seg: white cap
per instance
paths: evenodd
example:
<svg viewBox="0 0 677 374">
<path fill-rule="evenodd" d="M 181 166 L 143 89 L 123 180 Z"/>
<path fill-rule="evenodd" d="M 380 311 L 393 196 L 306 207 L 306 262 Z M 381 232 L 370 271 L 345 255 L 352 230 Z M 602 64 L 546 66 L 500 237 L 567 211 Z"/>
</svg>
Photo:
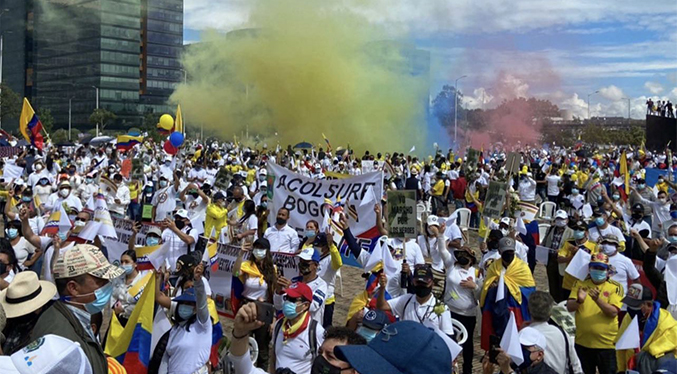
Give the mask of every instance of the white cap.
<svg viewBox="0 0 677 374">
<path fill-rule="evenodd" d="M 2 372 L 26 374 L 90 374 L 93 372 L 88 359 L 85 355 L 79 344 L 63 337 L 49 334 L 39 338 L 20 350 L 11 355 L 11 365 L 5 365 L 7 360 L 0 361 L 2 368 Z"/>
<path fill-rule="evenodd" d="M 184 209 L 178 209 L 175 214 L 173 215 L 181 217 L 185 219 L 189 218 L 188 213 L 188 211 Z"/>
<path fill-rule="evenodd" d="M 510 218 L 508 217 L 504 217 L 500 219 L 500 223 L 503 223 L 509 226 L 510 226 Z"/>
<path fill-rule="evenodd" d="M 521 345 L 526 346 L 536 346 L 543 350 L 547 348 L 546 338 L 541 332 L 532 327 L 524 327 L 519 333 L 519 341 Z"/>
<path fill-rule="evenodd" d="M 439 226 L 439 218 L 435 215 L 429 215 L 427 219 L 427 225 L 430 226 Z"/>
<path fill-rule="evenodd" d="M 562 210 L 558 210 L 556 213 L 555 218 L 564 219 L 568 219 L 568 215 L 566 211 Z"/>
<path fill-rule="evenodd" d="M 266 168 L 263 168 L 259 169 L 259 175 L 267 175 L 267 170 Z"/>
<path fill-rule="evenodd" d="M 296 256 L 300 258 L 301 259 L 307 261 L 314 261 L 319 262 L 319 254 L 314 247 L 306 247 Z"/>
</svg>

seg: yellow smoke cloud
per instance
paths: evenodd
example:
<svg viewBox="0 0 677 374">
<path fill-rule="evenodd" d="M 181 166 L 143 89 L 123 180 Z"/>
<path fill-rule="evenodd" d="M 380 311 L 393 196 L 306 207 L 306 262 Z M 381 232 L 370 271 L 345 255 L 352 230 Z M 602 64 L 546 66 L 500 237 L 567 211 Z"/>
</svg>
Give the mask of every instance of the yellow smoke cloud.
<svg viewBox="0 0 677 374">
<path fill-rule="evenodd" d="M 180 85 L 170 99 L 174 103 L 180 103 L 189 125 L 201 125 L 225 138 L 242 134 L 247 128 L 250 136 L 258 135 L 272 144 L 277 141 L 283 146 L 302 141 L 324 144 L 321 134 L 325 133 L 334 147 L 350 145 L 353 149 L 408 150 L 413 144 L 422 145 L 425 138 L 425 109 L 428 91 L 428 75 L 414 76 L 409 72 L 411 60 L 400 54 L 394 43 L 381 42 L 389 38 L 383 31 L 355 13 L 320 1 L 302 0 L 275 1 L 271 0 L 255 0 L 248 28 L 226 34 L 210 30 L 202 34 L 202 42 L 187 49 L 183 62 L 189 76 L 189 83 Z"/>
</svg>

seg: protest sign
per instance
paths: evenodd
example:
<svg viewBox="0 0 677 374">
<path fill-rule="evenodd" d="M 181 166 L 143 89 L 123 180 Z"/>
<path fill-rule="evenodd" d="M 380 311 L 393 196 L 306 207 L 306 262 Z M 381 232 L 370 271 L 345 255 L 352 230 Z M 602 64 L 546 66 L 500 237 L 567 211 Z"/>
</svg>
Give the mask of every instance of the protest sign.
<svg viewBox="0 0 677 374">
<path fill-rule="evenodd" d="M 468 175 L 477 170 L 477 164 L 479 163 L 479 159 L 480 153 L 478 150 L 472 148 L 468 148 L 466 156 L 466 160 L 464 164 L 464 168 L 467 176 Z"/>
<path fill-rule="evenodd" d="M 143 181 L 144 179 L 144 173 L 143 168 L 144 164 L 142 160 L 138 158 L 133 158 L 135 159 L 132 159 L 131 171 L 130 175 L 131 179 L 136 180 Z"/>
<path fill-rule="evenodd" d="M 518 174 L 521 160 L 521 158 L 519 154 L 512 152 L 507 155 L 506 159 L 505 168 L 507 173 L 514 175 Z"/>
<path fill-rule="evenodd" d="M 370 173 L 376 171 L 383 170 L 383 168 L 385 161 L 364 160 L 362 161 L 361 162 L 361 169 L 363 174 Z"/>
<path fill-rule="evenodd" d="M 416 209 L 416 191 L 412 190 L 402 190 L 398 191 L 387 191 L 387 224 L 389 237 L 398 238 L 412 238 L 416 237 L 416 228 L 417 224 Z"/>
<path fill-rule="evenodd" d="M 13 179 L 20 178 L 24 171 L 24 168 L 10 163 L 5 163 L 3 170 L 3 178 L 4 178 L 6 182 L 8 182 Z"/>
<path fill-rule="evenodd" d="M 231 173 L 224 168 L 220 168 L 216 176 L 214 184 L 214 187 L 220 190 L 226 191 L 229 186 L 233 176 L 232 173 Z"/>
<path fill-rule="evenodd" d="M 337 201 L 356 212 L 356 216 L 350 220 L 351 229 L 356 236 L 369 230 L 375 226 L 375 215 L 372 205 L 359 206 L 366 192 L 371 185 L 377 197 L 382 196 L 383 180 L 381 172 L 370 173 L 352 178 L 328 180 L 316 180 L 297 174 L 277 165 L 268 164 L 269 199 L 271 196 L 273 203 L 270 216 L 275 217 L 279 209 L 284 208 L 290 210 L 290 218 L 287 224 L 299 232 L 304 232 L 306 223 L 310 220 L 321 222 L 324 216 L 324 210 L 329 208 L 326 200 L 332 201 L 330 205 L 335 205 Z"/>
<path fill-rule="evenodd" d="M 111 263 L 119 264 L 120 258 L 123 252 L 127 250 L 129 241 L 133 233 L 132 228 L 136 221 L 112 217 L 113 225 L 117 234 L 117 239 L 111 238 L 106 238 L 106 246 L 108 253 L 108 258 Z M 136 237 L 135 245 L 145 246 L 145 242 L 146 234 L 153 225 L 147 223 L 143 223 L 139 232 Z"/>
<path fill-rule="evenodd" d="M 486 197 L 483 211 L 483 215 L 495 219 L 500 218 L 506 199 L 507 191 L 506 193 L 507 186 L 505 182 L 490 181 Z"/>
<path fill-rule="evenodd" d="M 235 246 L 227 244 L 220 244 L 217 249 L 216 270 L 210 272 L 209 277 L 209 281 L 216 307 L 219 314 L 232 318 L 235 317 L 231 308 L 231 295 L 233 271 L 233 267 L 241 250 L 239 246 Z M 273 261 L 278 270 L 278 274 L 282 273 L 285 278 L 291 279 L 299 275 L 297 259 L 294 255 L 273 253 Z M 243 260 L 249 260 L 249 253 L 244 253 Z"/>
</svg>

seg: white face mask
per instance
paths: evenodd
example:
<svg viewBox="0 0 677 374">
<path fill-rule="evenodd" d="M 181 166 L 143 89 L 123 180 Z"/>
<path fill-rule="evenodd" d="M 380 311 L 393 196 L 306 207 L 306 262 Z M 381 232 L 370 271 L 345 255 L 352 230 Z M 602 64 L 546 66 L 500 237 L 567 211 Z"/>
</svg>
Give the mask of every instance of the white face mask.
<svg viewBox="0 0 677 374">
<path fill-rule="evenodd" d="M 558 227 L 565 227 L 567 223 L 567 221 L 562 219 L 556 219 L 555 224 Z"/>
<path fill-rule="evenodd" d="M 615 246 L 611 244 L 600 244 L 599 248 L 600 248 L 601 251 L 607 255 L 610 255 L 616 252 L 616 246 Z"/>
<path fill-rule="evenodd" d="M 509 230 L 507 229 L 500 229 L 500 230 L 503 235 L 503 236 L 507 236 L 509 234 Z"/>
<path fill-rule="evenodd" d="M 69 195 L 70 191 L 70 189 L 64 188 L 59 190 L 59 194 L 63 197 L 67 197 Z"/>
<path fill-rule="evenodd" d="M 40 164 L 39 164 L 35 166 L 35 170 L 37 171 L 41 171 L 43 168 L 44 167 Z"/>
</svg>

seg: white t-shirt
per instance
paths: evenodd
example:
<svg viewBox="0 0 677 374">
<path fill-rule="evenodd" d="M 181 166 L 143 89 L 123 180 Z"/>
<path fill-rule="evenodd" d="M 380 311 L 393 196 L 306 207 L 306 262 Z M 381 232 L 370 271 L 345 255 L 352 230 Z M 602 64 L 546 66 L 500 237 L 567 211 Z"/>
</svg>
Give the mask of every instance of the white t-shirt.
<svg viewBox="0 0 677 374">
<path fill-rule="evenodd" d="M 559 176 L 553 175 L 549 175 L 546 177 L 547 187 L 547 195 L 550 196 L 555 196 L 559 195 L 559 191 L 558 184 L 561 178 Z"/>
<path fill-rule="evenodd" d="M 26 260 L 27 260 L 28 256 L 35 253 L 35 247 L 28 242 L 24 237 L 21 237 L 17 243 L 17 244 L 12 246 L 19 266 L 21 269 L 25 269 L 23 265 Z"/>
<path fill-rule="evenodd" d="M 293 254 L 298 250 L 300 242 L 297 232 L 287 225 L 278 230 L 274 224 L 265 231 L 264 236 L 270 243 L 271 247 L 270 252 L 277 252 Z"/>
<path fill-rule="evenodd" d="M 406 259 L 412 271 L 415 265 L 421 264 L 425 263 L 421 250 L 417 243 L 410 241 L 406 243 Z M 391 247 L 391 252 L 393 255 L 393 260 L 400 272 L 403 264 L 402 251 L 405 243 L 398 239 L 389 239 L 385 242 Z M 397 297 L 406 293 L 406 290 L 403 290 L 400 283 L 400 275 L 388 278 L 387 281 L 386 291 L 390 294 L 391 297 Z M 368 261 L 371 254 L 363 249 L 357 259 L 358 264 L 364 266 Z"/>
<path fill-rule="evenodd" d="M 278 335 L 273 337 L 274 341 L 276 364 L 276 369 L 283 368 L 288 368 L 293 372 L 297 374 L 310 374 L 313 362 L 312 357 L 311 347 L 309 343 L 309 335 L 310 321 L 307 328 L 298 335 L 284 342 L 284 334 L 281 327 Z M 316 325 L 316 346 L 318 350 L 324 341 L 324 329 L 320 321 Z M 283 323 L 284 319 L 280 319 L 278 323 Z"/>
<path fill-rule="evenodd" d="M 176 192 L 172 183 L 170 185 L 155 192 L 152 199 L 151 204 L 156 207 L 155 221 L 161 221 L 171 216 L 173 212 L 176 207 Z"/>
<path fill-rule="evenodd" d="M 427 237 L 423 235 L 418 235 L 418 244 L 421 249 L 423 255 L 432 258 L 432 268 L 438 271 L 444 271 L 444 264 L 440 255 L 438 248 L 438 237 Z M 445 248 L 447 244 L 448 238 L 444 236 Z"/>
<path fill-rule="evenodd" d="M 597 242 L 599 238 L 608 235 L 613 235 L 617 237 L 619 242 L 625 242 L 625 239 L 621 231 L 616 226 L 607 225 L 607 228 L 603 229 L 596 227 L 590 228 L 588 231 L 588 236 L 590 241 Z M 649 231 L 649 239 L 650 237 L 651 228 L 646 223 L 642 221 L 646 226 Z"/>
<path fill-rule="evenodd" d="M 460 282 L 469 278 L 476 283 L 475 270 L 474 266 L 467 269 L 465 269 L 458 265 L 453 265 L 447 269 L 446 283 L 444 301 L 451 311 L 458 314 L 466 316 L 475 316 L 478 302 L 475 296 L 475 290 L 466 288 L 461 286 Z"/>
<path fill-rule="evenodd" d="M 188 253 L 189 249 L 192 251 L 199 237 L 197 230 L 186 226 L 181 231 L 191 236 L 195 240 L 193 244 L 189 246 L 188 244 L 181 239 L 178 235 L 168 228 L 162 232 L 162 243 L 169 243 L 169 249 L 167 258 L 170 264 L 172 270 L 175 270 L 176 262 L 181 255 Z"/>
<path fill-rule="evenodd" d="M 257 300 L 260 298 L 266 299 L 267 293 L 267 283 L 264 279 L 261 283 L 261 280 L 257 277 L 247 276 L 244 285 L 242 296 L 247 299 L 253 301 Z"/>
<path fill-rule="evenodd" d="M 212 331 L 213 325 L 210 319 L 203 323 L 197 318 L 195 322 L 191 325 L 188 332 L 183 326 L 179 325 L 173 326 L 168 340 L 166 349 L 168 374 L 192 374 L 206 364 L 209 360 L 211 352 L 212 338 Z"/>
<path fill-rule="evenodd" d="M 639 279 L 640 275 L 634 264 L 631 259 L 621 254 L 617 253 L 609 258 L 609 264 L 615 269 L 612 271 L 610 271 L 611 278 L 619 283 L 623 286 L 623 296 L 627 292 L 629 285 L 628 279 L 629 280 Z"/>
<path fill-rule="evenodd" d="M 519 195 L 521 200 L 528 201 L 535 201 L 536 188 L 537 184 L 532 178 L 527 177 L 520 180 L 518 189 L 519 191 Z"/>
<path fill-rule="evenodd" d="M 392 312 L 398 316 L 403 320 L 419 322 L 425 326 L 431 328 L 438 328 L 449 336 L 453 336 L 453 327 L 451 321 L 451 316 L 449 310 L 445 306 L 445 311 L 439 315 L 433 311 L 437 301 L 433 295 L 424 304 L 419 304 L 415 295 L 407 294 L 388 300 L 387 300 Z"/>
<path fill-rule="evenodd" d="M 321 324 L 323 323 L 324 309 L 324 302 L 327 296 L 327 284 L 319 275 L 313 280 L 306 283 L 311 289 L 313 293 L 313 299 L 309 309 L 312 318 Z M 282 310 L 283 302 L 283 295 L 275 293 L 273 296 L 274 307 L 278 310 Z M 301 276 L 292 279 L 292 283 L 303 281 Z"/>
</svg>

